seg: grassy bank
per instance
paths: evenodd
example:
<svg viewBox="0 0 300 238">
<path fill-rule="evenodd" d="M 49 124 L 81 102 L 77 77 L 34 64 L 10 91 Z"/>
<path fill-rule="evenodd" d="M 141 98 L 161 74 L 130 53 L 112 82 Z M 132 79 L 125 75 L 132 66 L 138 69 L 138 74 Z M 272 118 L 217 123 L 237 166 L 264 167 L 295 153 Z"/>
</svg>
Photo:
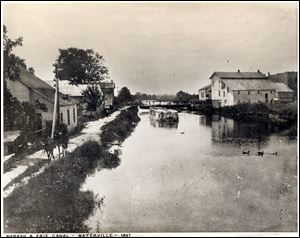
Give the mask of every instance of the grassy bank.
<svg viewBox="0 0 300 238">
<path fill-rule="evenodd" d="M 108 153 L 106 149 L 98 143 L 94 141 L 88 141 L 76 149 L 65 158 L 55 161 L 41 173 L 36 176 L 31 178 L 28 183 L 15 189 L 10 196 L 4 199 L 4 231 L 8 233 L 23 232 L 21 233 L 65 232 L 88 232 L 88 227 L 84 225 L 84 222 L 95 209 L 103 204 L 103 199 L 95 196 L 92 192 L 88 191 L 80 192 L 80 188 L 88 175 L 94 173 L 95 169 L 111 169 L 117 167 L 120 163 L 120 159 L 115 155 Z M 138 120 L 137 112 L 137 108 L 130 108 L 126 110 L 123 110 L 115 120 L 117 123 L 110 122 L 102 128 L 103 132 L 108 131 L 115 135 L 113 139 L 117 138 L 121 141 L 125 140 L 134 129 Z M 117 124 L 122 126 L 115 126 Z"/>
<path fill-rule="evenodd" d="M 132 106 L 126 110 L 121 112 L 117 117 L 116 119 L 110 122 L 102 127 L 101 140 L 102 144 L 106 145 L 116 141 L 121 142 L 123 142 L 131 133 L 134 129 L 136 125 L 140 120 L 139 116 L 138 115 L 138 107 L 136 106 Z"/>
<path fill-rule="evenodd" d="M 282 127 L 287 127 L 291 126 L 297 122 L 297 102 L 292 103 L 279 105 L 259 103 L 255 104 L 240 104 L 232 106 L 223 107 L 219 111 L 221 115 L 232 118 L 236 120 L 243 121 L 253 121 L 266 123 L 271 124 L 275 126 Z"/>
</svg>

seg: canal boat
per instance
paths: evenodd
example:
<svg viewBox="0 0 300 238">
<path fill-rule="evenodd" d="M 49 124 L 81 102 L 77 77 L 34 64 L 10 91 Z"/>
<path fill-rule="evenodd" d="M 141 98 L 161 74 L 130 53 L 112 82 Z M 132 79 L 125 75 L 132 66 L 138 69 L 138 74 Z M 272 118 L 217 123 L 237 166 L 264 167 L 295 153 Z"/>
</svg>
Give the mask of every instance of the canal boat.
<svg viewBox="0 0 300 238">
<path fill-rule="evenodd" d="M 175 110 L 166 109 L 164 108 L 152 107 L 150 108 L 150 112 L 149 114 L 151 119 L 152 119 L 163 122 L 178 122 L 179 118 L 178 116 L 178 112 Z"/>
</svg>

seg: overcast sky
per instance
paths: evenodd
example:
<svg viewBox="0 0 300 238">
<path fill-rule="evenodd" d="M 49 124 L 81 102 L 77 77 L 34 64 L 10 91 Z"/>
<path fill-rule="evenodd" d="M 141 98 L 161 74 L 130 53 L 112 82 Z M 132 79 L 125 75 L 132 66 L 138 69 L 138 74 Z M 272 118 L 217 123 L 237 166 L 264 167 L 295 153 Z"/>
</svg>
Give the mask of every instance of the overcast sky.
<svg viewBox="0 0 300 238">
<path fill-rule="evenodd" d="M 298 6 L 296 2 L 292 3 L 199 3 L 194 2 L 168 3 L 119 3 L 107 2 L 105 3 L 12 3 L 4 5 L 4 23 L 7 27 L 9 37 L 14 38 L 20 36 L 24 37 L 23 46 L 15 50 L 16 54 L 25 59 L 28 66 L 33 66 L 37 76 L 45 80 L 51 80 L 53 76 L 53 64 L 58 55 L 58 48 L 75 47 L 94 50 L 104 56 L 105 62 L 109 69 L 111 78 L 115 81 L 118 87 L 126 86 L 133 92 L 160 93 L 175 93 L 180 90 L 196 93 L 198 89 L 208 83 L 210 75 L 215 71 L 255 71 L 259 70 L 272 73 L 297 70 L 297 28 Z"/>
</svg>

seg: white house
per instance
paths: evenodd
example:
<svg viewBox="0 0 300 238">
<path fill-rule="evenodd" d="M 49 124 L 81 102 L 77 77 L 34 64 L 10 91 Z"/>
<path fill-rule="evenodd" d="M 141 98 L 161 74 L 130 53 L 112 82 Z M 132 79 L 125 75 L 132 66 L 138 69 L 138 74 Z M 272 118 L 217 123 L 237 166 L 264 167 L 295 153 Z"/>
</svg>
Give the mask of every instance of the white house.
<svg viewBox="0 0 300 238">
<path fill-rule="evenodd" d="M 55 89 L 48 84 L 47 83 L 25 69 L 21 68 L 20 80 L 10 81 L 12 80 L 6 80 L 7 87 L 10 91 L 12 95 L 22 102 L 26 101 L 33 105 L 35 105 L 37 99 L 41 103 L 45 104 L 47 108 L 47 112 L 41 111 L 37 111 L 37 113 L 40 113 L 42 118 L 42 125 L 52 125 L 55 93 Z M 69 131 L 72 132 L 76 128 L 77 124 L 77 102 L 73 99 L 64 94 L 60 93 L 59 97 L 60 109 L 60 120 L 67 125 Z"/>
<path fill-rule="evenodd" d="M 264 102 L 269 103 L 275 101 L 275 100 L 285 102 L 289 101 L 289 95 L 292 98 L 293 91 L 289 87 L 282 83 L 275 83 L 269 80 L 267 76 L 259 71 L 255 72 L 240 72 L 239 70 L 236 72 L 214 72 L 210 78 L 211 80 L 212 102 L 215 108 L 234 105 L 242 103 L 253 103 Z"/>
<path fill-rule="evenodd" d="M 199 101 L 203 101 L 210 100 L 211 98 L 211 84 L 209 84 L 199 89 L 198 92 L 199 97 Z"/>
</svg>

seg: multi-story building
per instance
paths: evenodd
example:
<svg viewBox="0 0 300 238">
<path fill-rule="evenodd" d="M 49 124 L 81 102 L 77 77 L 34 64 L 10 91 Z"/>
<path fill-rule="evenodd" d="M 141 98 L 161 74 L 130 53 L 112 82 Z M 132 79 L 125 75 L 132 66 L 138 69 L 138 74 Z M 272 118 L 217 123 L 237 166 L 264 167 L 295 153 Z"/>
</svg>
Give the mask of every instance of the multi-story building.
<svg viewBox="0 0 300 238">
<path fill-rule="evenodd" d="M 230 106 L 242 103 L 253 103 L 264 102 L 269 103 L 275 101 L 288 102 L 292 101 L 293 95 L 293 91 L 288 86 L 283 83 L 276 83 L 272 81 L 264 74 L 259 71 L 255 72 L 240 72 L 239 70 L 236 72 L 214 72 L 210 78 L 211 82 L 212 99 L 213 107 L 217 108 L 219 107 Z"/>
</svg>

